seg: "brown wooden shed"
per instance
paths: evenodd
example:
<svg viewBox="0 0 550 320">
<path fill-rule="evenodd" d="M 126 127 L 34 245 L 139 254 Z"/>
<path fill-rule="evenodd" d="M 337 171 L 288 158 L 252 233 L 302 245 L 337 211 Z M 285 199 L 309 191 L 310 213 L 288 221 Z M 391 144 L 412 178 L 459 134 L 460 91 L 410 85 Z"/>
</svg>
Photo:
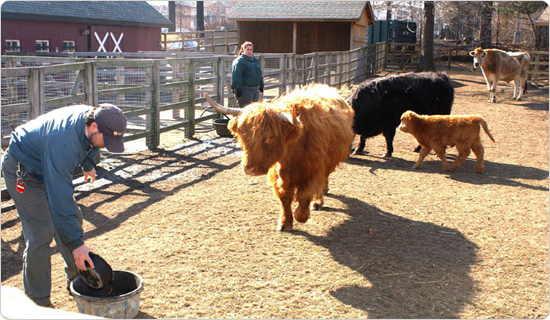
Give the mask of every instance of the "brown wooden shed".
<svg viewBox="0 0 550 320">
<path fill-rule="evenodd" d="M 543 11 L 540 16 L 536 21 L 536 34 L 537 40 L 538 50 L 548 50 L 549 42 L 549 7 L 547 6 Z"/>
<path fill-rule="evenodd" d="M 254 52 L 271 53 L 292 53 L 303 54 L 313 52 L 336 51 L 346 51 L 366 45 L 366 27 L 374 24 L 374 17 L 370 1 L 273 1 L 269 2 L 259 1 L 245 1 L 236 3 L 227 19 L 231 21 L 236 21 L 239 32 L 240 43 L 247 41 L 254 42 Z"/>
</svg>

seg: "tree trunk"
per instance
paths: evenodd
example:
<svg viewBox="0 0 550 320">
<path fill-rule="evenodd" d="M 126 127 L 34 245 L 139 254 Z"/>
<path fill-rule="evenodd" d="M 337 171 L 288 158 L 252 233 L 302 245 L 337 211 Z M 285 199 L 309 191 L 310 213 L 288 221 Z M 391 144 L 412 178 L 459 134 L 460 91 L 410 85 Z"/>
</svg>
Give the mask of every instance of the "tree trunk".
<svg viewBox="0 0 550 320">
<path fill-rule="evenodd" d="M 416 71 L 435 71 L 435 67 L 433 58 L 434 42 L 434 1 L 425 1 L 424 4 L 423 27 L 421 44 L 420 57 L 419 65 Z"/>
<path fill-rule="evenodd" d="M 202 1 L 197 1 L 196 12 L 197 26 L 197 30 L 200 31 L 204 31 L 204 2 Z M 204 34 L 201 33 L 201 37 L 203 37 Z"/>
<path fill-rule="evenodd" d="M 169 19 L 172 24 L 169 28 L 170 33 L 171 32 L 174 32 L 176 27 L 175 26 L 175 18 L 176 14 L 175 5 L 175 1 L 170 1 L 168 2 L 169 8 Z"/>
<path fill-rule="evenodd" d="M 493 4 L 492 0 L 487 2 L 483 2 L 483 5 L 481 11 L 480 34 L 480 47 L 487 48 L 491 47 L 491 42 L 492 34 L 491 30 L 492 22 L 492 8 Z"/>
</svg>

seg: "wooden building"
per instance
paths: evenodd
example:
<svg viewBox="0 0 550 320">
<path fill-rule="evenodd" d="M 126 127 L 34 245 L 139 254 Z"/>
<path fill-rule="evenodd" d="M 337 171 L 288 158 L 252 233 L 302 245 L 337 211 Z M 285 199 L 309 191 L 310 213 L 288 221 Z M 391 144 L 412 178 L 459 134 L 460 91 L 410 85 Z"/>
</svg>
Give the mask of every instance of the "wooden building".
<svg viewBox="0 0 550 320">
<path fill-rule="evenodd" d="M 549 7 L 547 6 L 536 21 L 536 28 L 537 46 L 537 50 L 542 50 L 549 51 Z"/>
<path fill-rule="evenodd" d="M 313 52 L 336 51 L 346 51 L 366 45 L 366 27 L 374 24 L 374 15 L 369 1 L 317 1 L 313 2 L 305 1 L 244 1 L 236 3 L 228 17 L 228 21 L 236 21 L 239 32 L 240 43 L 247 41 L 254 42 L 254 52 L 271 53 L 294 53 L 301 54 Z"/>
<path fill-rule="evenodd" d="M 118 52 L 161 51 L 161 28 L 170 26 L 172 23 L 145 1 L 7 1 L 2 4 L 1 11 L 1 18 L 2 54 L 16 54 L 52 52 Z"/>
</svg>

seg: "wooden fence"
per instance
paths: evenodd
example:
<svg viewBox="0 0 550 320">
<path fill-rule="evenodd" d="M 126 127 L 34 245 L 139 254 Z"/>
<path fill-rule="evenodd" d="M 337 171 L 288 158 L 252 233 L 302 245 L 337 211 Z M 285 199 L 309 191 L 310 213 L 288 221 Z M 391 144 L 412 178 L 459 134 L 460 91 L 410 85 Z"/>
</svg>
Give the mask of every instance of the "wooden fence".
<svg viewBox="0 0 550 320">
<path fill-rule="evenodd" d="M 137 53 L 101 53 L 102 57 L 119 57 L 114 59 L 86 58 L 84 53 L 70 57 L 2 56 L 1 91 L 1 122 L 2 148 L 6 147 L 9 141 L 11 128 L 26 122 L 48 111 L 68 105 L 82 103 L 92 105 L 103 103 L 113 103 L 123 110 L 128 120 L 128 129 L 123 140 L 128 141 L 145 138 L 147 146 L 152 149 L 159 145 L 160 134 L 171 130 L 183 128 L 185 137 L 193 137 L 197 124 L 220 117 L 216 112 L 205 110 L 203 93 L 207 92 L 219 102 L 227 104 L 234 96 L 228 88 L 234 54 L 187 54 L 183 57 L 166 52 L 141 54 L 142 58 L 154 55 L 155 59 L 138 59 Z M 418 63 L 418 46 L 410 48 L 411 44 L 397 44 L 384 42 L 346 52 L 327 52 L 302 55 L 288 54 L 257 54 L 263 70 L 265 86 L 264 98 L 270 99 L 305 84 L 315 82 L 337 87 L 350 86 L 374 75 L 385 68 L 398 68 L 415 67 Z M 548 83 L 548 52 L 533 52 L 531 78 Z M 100 53 L 86 53 L 90 57 L 97 57 Z"/>
<path fill-rule="evenodd" d="M 217 112 L 204 112 L 202 93 L 207 92 L 220 102 L 224 103 L 233 95 L 226 84 L 230 79 L 231 65 L 235 55 L 204 54 L 185 58 L 133 59 L 97 59 L 8 56 L 2 56 L 1 92 L 2 146 L 8 145 L 11 128 L 28 121 L 48 111 L 68 105 L 82 103 L 93 105 L 112 103 L 122 109 L 128 120 L 128 128 L 124 138 L 128 141 L 145 138 L 147 146 L 152 149 L 158 146 L 161 133 L 176 129 L 183 128 L 186 137 L 193 137 L 197 123 L 220 117 Z M 379 56 L 385 52 L 385 43 L 373 46 L 360 48 L 347 52 L 331 52 L 302 55 L 286 54 L 257 54 L 262 67 L 265 82 L 264 97 L 269 99 L 311 82 L 323 83 L 338 87 L 359 82 L 383 69 L 385 60 Z"/>
</svg>

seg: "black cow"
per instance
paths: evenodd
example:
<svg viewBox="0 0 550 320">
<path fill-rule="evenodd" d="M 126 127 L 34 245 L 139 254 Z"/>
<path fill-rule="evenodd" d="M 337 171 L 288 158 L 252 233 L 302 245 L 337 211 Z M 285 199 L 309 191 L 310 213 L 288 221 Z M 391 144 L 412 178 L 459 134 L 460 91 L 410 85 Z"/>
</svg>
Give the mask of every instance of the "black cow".
<svg viewBox="0 0 550 320">
<path fill-rule="evenodd" d="M 366 139 L 382 133 L 386 139 L 387 149 L 385 157 L 391 157 L 393 150 L 393 141 L 397 127 L 400 123 L 400 117 L 406 110 L 412 110 L 419 114 L 431 115 L 436 114 L 450 115 L 454 96 L 454 89 L 449 78 L 446 74 L 431 72 L 423 72 L 419 73 L 410 73 L 388 76 L 365 81 L 352 93 L 348 100 L 355 112 L 353 128 L 355 133 L 360 135 L 360 141 L 353 154 L 363 154 Z"/>
</svg>

